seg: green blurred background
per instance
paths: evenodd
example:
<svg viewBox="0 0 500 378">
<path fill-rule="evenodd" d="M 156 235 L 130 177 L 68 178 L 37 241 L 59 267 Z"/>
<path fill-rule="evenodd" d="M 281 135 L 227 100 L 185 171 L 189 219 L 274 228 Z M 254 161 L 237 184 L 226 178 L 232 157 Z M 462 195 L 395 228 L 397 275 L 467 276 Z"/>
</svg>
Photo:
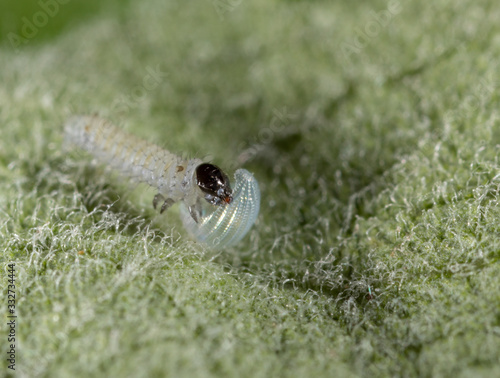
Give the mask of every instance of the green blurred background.
<svg viewBox="0 0 500 378">
<path fill-rule="evenodd" d="M 4 1 L 0 6 L 0 215 L 1 267 L 15 261 L 18 271 L 18 376 L 34 377 L 101 376 L 228 376 L 375 376 L 500 377 L 500 314 L 499 101 L 500 11 L 495 1 L 324 1 L 204 0 L 188 2 L 151 0 L 139 1 L 72 1 L 60 5 L 54 16 L 37 15 L 51 2 Z M 61 130 L 66 119 L 74 114 L 100 114 L 131 132 L 188 157 L 207 157 L 230 171 L 242 166 L 255 173 L 263 190 L 260 220 L 239 246 L 212 252 L 188 238 L 173 208 L 161 217 L 150 207 L 155 190 L 135 186 L 108 174 L 83 153 L 65 150 Z M 23 36 L 26 20 L 33 23 L 38 16 L 44 25 L 17 47 L 12 35 Z M 153 90 L 143 90 L 144 78 L 158 68 L 162 74 Z M 0 351 L 3 356 L 8 348 L 2 335 Z M 1 322 L 0 334 L 6 335 L 6 322 Z"/>
<path fill-rule="evenodd" d="M 28 37 L 23 31 L 23 26 L 27 24 L 25 19 L 32 23 L 34 15 L 38 12 L 43 11 L 47 13 L 44 9 L 49 9 L 49 13 L 56 9 L 55 15 L 44 26 L 39 28 L 31 43 L 35 44 L 44 43 L 62 33 L 103 12 L 108 12 L 119 18 L 128 5 L 128 0 L 115 0 L 99 1 L 91 0 L 87 1 L 75 0 L 70 0 L 61 3 L 57 2 L 35 0 L 31 1 L 27 0 L 19 1 L 3 1 L 0 7 L 0 42 L 10 44 L 9 33 L 14 33 L 23 37 Z"/>
</svg>

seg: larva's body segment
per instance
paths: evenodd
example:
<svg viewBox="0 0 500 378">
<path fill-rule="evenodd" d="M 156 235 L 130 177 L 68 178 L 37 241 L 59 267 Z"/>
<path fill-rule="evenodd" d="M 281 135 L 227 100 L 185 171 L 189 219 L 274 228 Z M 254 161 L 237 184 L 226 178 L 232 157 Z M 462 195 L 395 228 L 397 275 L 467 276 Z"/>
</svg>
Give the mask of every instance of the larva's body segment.
<svg viewBox="0 0 500 378">
<path fill-rule="evenodd" d="M 199 241 L 206 243 L 213 247 L 221 247 L 234 244 L 243 238 L 257 218 L 260 206 L 260 192 L 258 183 L 250 172 L 240 169 L 235 172 L 235 184 L 233 192 L 228 176 L 218 167 L 209 163 L 204 163 L 199 159 L 186 160 L 152 143 L 140 139 L 123 131 L 109 122 L 95 116 L 78 116 L 71 119 L 65 124 L 65 137 L 67 142 L 75 144 L 95 156 L 101 163 L 105 163 L 129 177 L 137 181 L 146 183 L 158 190 L 158 194 L 152 199 L 155 209 L 161 201 L 160 213 L 176 202 L 181 200 L 185 206 L 181 210 L 184 224 L 189 233 Z"/>
<path fill-rule="evenodd" d="M 159 194 L 176 202 L 183 200 L 187 206 L 194 206 L 197 200 L 202 194 L 196 184 L 195 168 L 203 162 L 199 159 L 186 160 L 152 143 L 145 141 L 125 132 L 107 121 L 95 116 L 79 116 L 71 119 L 66 123 L 65 132 L 67 141 L 77 145 L 91 153 L 100 161 L 106 163 L 123 174 L 140 182 L 144 182 L 153 187 L 157 188 Z"/>
</svg>

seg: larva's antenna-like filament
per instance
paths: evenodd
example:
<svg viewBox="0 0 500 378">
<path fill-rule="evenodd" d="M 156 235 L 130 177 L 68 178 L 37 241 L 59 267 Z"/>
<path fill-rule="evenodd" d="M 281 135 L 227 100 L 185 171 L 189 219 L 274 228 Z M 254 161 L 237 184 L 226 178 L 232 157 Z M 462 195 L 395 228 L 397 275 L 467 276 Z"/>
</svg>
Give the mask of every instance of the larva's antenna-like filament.
<svg viewBox="0 0 500 378">
<path fill-rule="evenodd" d="M 122 174 L 140 182 L 144 182 L 158 190 L 158 194 L 154 197 L 153 204 L 156 208 L 161 202 L 160 211 L 163 212 L 175 202 L 183 202 L 182 216 L 185 227 L 196 239 L 217 248 L 234 244 L 243 238 L 257 218 L 260 206 L 260 193 L 258 184 L 252 174 L 242 169 L 236 170 L 233 190 L 226 174 L 218 167 L 209 163 L 204 163 L 199 159 L 184 159 L 152 143 L 140 139 L 126 132 L 107 121 L 95 116 L 77 116 L 69 119 L 65 126 L 65 141 L 74 144 L 89 152 L 103 164 L 107 164 Z"/>
</svg>

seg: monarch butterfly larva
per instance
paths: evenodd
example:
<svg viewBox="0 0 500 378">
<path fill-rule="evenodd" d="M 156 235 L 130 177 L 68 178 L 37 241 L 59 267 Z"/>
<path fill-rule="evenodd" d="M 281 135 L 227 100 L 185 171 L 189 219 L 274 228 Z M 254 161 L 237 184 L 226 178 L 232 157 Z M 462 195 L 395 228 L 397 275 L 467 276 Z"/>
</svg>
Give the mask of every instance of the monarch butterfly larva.
<svg viewBox="0 0 500 378">
<path fill-rule="evenodd" d="M 240 169 L 235 172 L 235 186 L 233 191 L 228 176 L 217 166 L 198 159 L 184 159 L 151 143 L 127 133 L 105 120 L 95 116 L 76 116 L 67 121 L 65 128 L 65 137 L 68 142 L 75 144 L 94 155 L 100 162 L 108 164 L 125 175 L 156 188 L 158 192 L 153 199 L 155 209 L 161 201 L 161 213 L 176 202 L 181 201 L 184 205 L 181 212 L 184 226 L 196 239 L 214 246 L 225 246 L 234 244 L 243 238 L 255 221 L 259 212 L 260 204 L 260 191 L 257 181 L 250 172 Z"/>
</svg>

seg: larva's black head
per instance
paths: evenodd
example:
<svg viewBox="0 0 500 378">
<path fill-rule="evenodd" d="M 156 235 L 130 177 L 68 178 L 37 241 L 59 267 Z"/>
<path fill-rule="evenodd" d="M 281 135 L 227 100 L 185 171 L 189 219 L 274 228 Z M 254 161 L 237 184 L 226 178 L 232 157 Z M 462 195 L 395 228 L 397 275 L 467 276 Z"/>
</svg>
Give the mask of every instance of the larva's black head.
<svg viewBox="0 0 500 378">
<path fill-rule="evenodd" d="M 229 178 L 220 168 L 212 164 L 206 163 L 201 163 L 196 169 L 196 178 L 198 187 L 202 190 L 205 195 L 205 199 L 210 203 L 214 205 L 222 205 L 231 203 L 233 198 Z"/>
</svg>

